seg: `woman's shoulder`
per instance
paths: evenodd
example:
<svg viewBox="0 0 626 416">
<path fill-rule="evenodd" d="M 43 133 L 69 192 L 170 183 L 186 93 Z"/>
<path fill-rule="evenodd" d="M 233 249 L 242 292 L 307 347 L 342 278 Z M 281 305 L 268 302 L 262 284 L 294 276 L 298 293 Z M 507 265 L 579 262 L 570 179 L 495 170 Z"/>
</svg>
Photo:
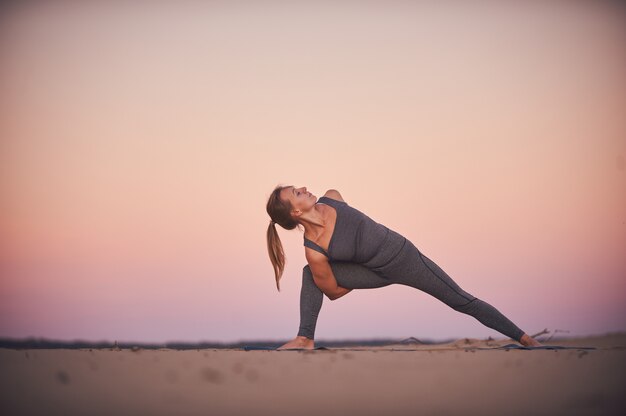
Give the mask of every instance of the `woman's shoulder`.
<svg viewBox="0 0 626 416">
<path fill-rule="evenodd" d="M 341 202 L 346 203 L 339 192 L 340 191 L 338 191 L 334 189 L 330 189 L 329 188 L 323 196 L 323 197 L 327 198 Z"/>
</svg>

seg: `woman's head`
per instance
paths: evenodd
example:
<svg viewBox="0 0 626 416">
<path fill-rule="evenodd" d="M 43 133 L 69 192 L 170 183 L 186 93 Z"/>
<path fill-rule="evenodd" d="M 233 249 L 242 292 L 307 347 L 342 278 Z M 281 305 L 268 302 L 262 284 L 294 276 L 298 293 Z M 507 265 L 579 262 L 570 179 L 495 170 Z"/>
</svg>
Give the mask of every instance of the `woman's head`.
<svg viewBox="0 0 626 416">
<path fill-rule="evenodd" d="M 277 288 L 280 292 L 279 281 L 284 271 L 285 261 L 285 255 L 276 228 L 275 223 L 288 230 L 292 230 L 300 225 L 298 218 L 305 212 L 312 208 L 315 204 L 317 198 L 312 194 L 306 190 L 306 187 L 296 188 L 293 186 L 285 186 L 277 185 L 268 198 L 266 209 L 271 219 L 267 232 L 267 239 L 268 253 L 275 272 Z"/>
</svg>

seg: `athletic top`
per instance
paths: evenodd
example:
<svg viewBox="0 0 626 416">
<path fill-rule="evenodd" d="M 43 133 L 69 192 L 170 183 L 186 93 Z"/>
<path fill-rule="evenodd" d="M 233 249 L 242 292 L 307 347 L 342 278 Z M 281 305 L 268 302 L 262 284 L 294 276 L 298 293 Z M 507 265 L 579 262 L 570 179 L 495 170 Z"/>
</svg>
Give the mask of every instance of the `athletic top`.
<svg viewBox="0 0 626 416">
<path fill-rule="evenodd" d="M 358 263 L 373 268 L 382 267 L 391 261 L 400 251 L 406 242 L 406 238 L 385 226 L 375 221 L 365 214 L 345 202 L 322 196 L 317 203 L 323 203 L 330 206 L 336 210 L 336 224 L 329 243 L 328 252 L 312 241 L 304 237 L 304 245 L 325 255 L 331 261 L 344 261 Z"/>
</svg>

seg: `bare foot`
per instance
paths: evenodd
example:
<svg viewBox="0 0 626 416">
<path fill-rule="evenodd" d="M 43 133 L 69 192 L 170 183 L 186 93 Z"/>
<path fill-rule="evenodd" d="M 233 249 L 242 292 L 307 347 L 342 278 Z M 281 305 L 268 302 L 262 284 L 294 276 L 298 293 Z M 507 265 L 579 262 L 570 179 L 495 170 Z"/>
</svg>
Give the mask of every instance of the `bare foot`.
<svg viewBox="0 0 626 416">
<path fill-rule="evenodd" d="M 303 336 L 297 336 L 297 337 L 283 345 L 277 348 L 277 350 L 294 349 L 305 349 L 310 350 L 314 349 L 314 340 Z"/>
<path fill-rule="evenodd" d="M 527 347 L 531 347 L 544 346 L 533 338 L 526 334 L 524 334 L 519 342 L 523 345 Z"/>
</svg>

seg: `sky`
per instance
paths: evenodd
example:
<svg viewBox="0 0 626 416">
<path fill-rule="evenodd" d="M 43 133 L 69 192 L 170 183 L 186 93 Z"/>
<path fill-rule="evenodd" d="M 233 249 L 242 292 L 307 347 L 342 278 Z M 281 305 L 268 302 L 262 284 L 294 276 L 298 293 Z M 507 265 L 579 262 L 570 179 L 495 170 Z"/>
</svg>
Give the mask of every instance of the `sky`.
<svg viewBox="0 0 626 416">
<path fill-rule="evenodd" d="M 129 2 L 53 2 L 3 6 L 0 16 L 0 337 L 69 340 L 229 342 L 258 339 L 289 340 L 297 335 L 302 269 L 306 264 L 301 230 L 278 229 L 288 260 L 278 293 L 266 246 L 267 200 L 275 185 L 305 186 L 318 197 L 336 188 L 348 204 L 409 239 L 468 292 L 491 304 L 530 335 L 546 329 L 560 336 L 579 336 L 626 330 L 626 25 L 626 10 L 613 2 L 409 2 L 405 1 Z M 393 284 L 384 288 L 356 290 L 333 302 L 325 298 L 317 325 L 316 340 L 399 338 L 439 339 L 506 337 L 415 288 Z"/>
</svg>

